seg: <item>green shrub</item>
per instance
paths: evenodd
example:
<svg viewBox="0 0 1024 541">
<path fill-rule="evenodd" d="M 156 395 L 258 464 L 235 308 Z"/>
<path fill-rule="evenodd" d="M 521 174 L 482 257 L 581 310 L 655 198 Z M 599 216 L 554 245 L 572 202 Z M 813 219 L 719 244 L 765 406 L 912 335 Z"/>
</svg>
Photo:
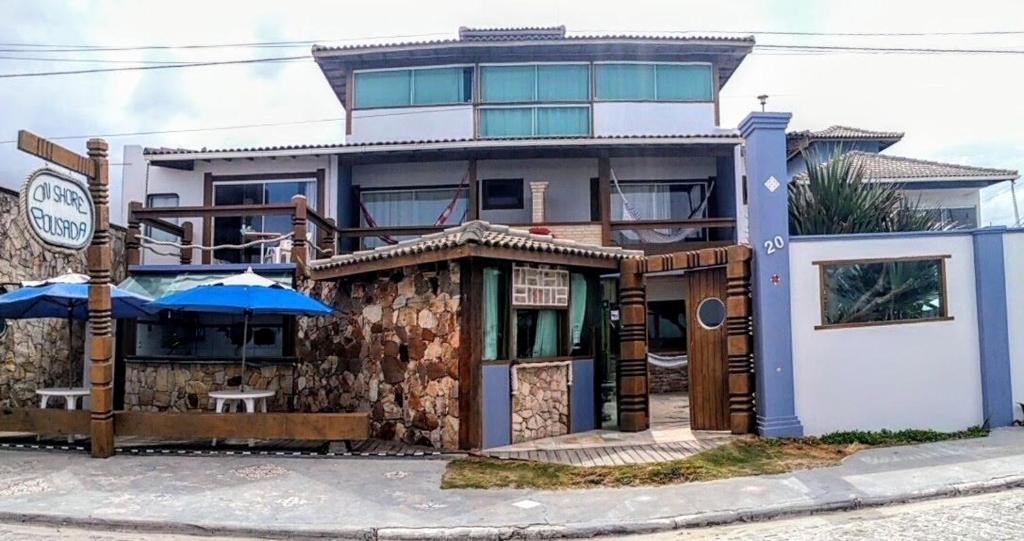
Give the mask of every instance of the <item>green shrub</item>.
<svg viewBox="0 0 1024 541">
<path fill-rule="evenodd" d="M 896 431 L 887 430 L 875 431 L 851 431 L 835 432 L 813 439 L 818 442 L 831 445 L 852 445 L 856 444 L 872 446 L 899 445 L 925 443 L 983 437 L 987 436 L 990 430 L 981 426 L 974 426 L 964 430 L 955 432 L 942 432 L 931 430 L 916 430 L 912 429 Z"/>
</svg>

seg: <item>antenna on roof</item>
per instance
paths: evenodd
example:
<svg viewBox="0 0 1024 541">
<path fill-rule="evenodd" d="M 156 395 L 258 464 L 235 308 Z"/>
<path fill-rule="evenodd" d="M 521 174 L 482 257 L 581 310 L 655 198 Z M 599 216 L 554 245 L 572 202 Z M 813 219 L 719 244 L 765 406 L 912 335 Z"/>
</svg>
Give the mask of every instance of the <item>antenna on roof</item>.
<svg viewBox="0 0 1024 541">
<path fill-rule="evenodd" d="M 762 94 L 757 96 L 758 101 L 759 100 L 761 107 L 761 111 L 765 113 L 766 104 L 769 96 L 766 94 Z"/>
</svg>

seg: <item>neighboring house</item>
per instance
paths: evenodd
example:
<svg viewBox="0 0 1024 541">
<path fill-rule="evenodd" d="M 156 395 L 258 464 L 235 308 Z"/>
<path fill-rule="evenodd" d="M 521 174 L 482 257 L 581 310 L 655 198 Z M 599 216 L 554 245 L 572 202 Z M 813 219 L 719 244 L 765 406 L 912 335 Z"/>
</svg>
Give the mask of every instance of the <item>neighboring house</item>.
<svg viewBox="0 0 1024 541">
<path fill-rule="evenodd" d="M 833 126 L 817 131 L 798 131 L 787 134 L 788 170 L 793 179 L 806 173 L 805 155 L 826 159 L 838 152 L 849 153 L 867 178 L 873 181 L 897 184 L 909 200 L 939 218 L 963 228 L 973 228 L 983 224 L 981 220 L 981 190 L 994 184 L 1015 181 L 1019 176 L 1017 171 L 936 162 L 889 155 L 880 153 L 902 139 L 903 132 L 880 132 L 842 126 Z"/>
</svg>

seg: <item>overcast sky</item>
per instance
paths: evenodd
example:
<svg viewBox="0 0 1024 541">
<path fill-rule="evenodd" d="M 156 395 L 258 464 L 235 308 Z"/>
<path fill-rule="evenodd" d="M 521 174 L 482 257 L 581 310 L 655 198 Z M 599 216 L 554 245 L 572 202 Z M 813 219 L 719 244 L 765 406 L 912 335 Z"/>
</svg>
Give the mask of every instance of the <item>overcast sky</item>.
<svg viewBox="0 0 1024 541">
<path fill-rule="evenodd" d="M 454 37 L 459 26 L 566 25 L 570 32 L 618 33 L 676 31 L 768 31 L 900 33 L 917 32 L 1024 31 L 1023 1 L 904 0 L 632 1 L 569 0 L 471 1 L 377 0 L 373 2 L 167 1 L 112 1 L 0 0 L 0 74 L 130 66 L 132 61 L 198 61 L 308 55 L 310 47 L 143 50 L 108 52 L 15 52 L 7 44 L 138 46 L 314 40 L 327 44 L 428 39 Z M 754 52 L 744 62 L 722 92 L 722 126 L 732 127 L 757 105 L 757 94 L 770 94 L 769 109 L 794 113 L 791 129 L 820 128 L 833 124 L 906 132 L 906 138 L 885 153 L 902 156 L 1024 170 L 1024 54 L 947 55 L 815 54 Z M 314 62 L 310 59 L 292 62 L 95 74 L 0 79 L 0 141 L 12 141 L 20 128 L 49 137 L 201 128 L 338 119 L 345 114 Z M 120 164 L 123 143 L 188 148 L 342 142 L 344 121 L 331 120 L 298 125 L 110 138 L 113 163 Z M 795 37 L 757 34 L 758 44 L 822 44 L 897 47 L 1024 49 L 1024 34 L 992 36 Z M 0 186 L 16 188 L 39 161 L 25 157 L 7 142 L 0 144 Z M 1012 213 L 1006 186 L 984 191 L 983 221 L 1009 224 Z M 62 141 L 67 147 L 84 151 L 84 139 Z M 112 63 L 69 62 L 75 59 L 104 59 Z M 27 60 L 23 57 L 56 58 L 62 61 Z"/>
</svg>

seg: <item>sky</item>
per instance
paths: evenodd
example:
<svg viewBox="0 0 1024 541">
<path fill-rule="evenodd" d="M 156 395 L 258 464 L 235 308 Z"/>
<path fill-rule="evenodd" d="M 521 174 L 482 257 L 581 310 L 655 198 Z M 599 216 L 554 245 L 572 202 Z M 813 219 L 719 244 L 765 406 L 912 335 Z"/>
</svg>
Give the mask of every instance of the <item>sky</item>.
<svg viewBox="0 0 1024 541">
<path fill-rule="evenodd" d="M 97 52 L 66 51 L 32 52 L 8 44 L 56 45 L 59 50 L 81 45 L 123 47 L 295 41 L 315 41 L 329 45 L 454 38 L 459 26 L 491 27 L 565 25 L 569 32 L 603 33 L 720 32 L 754 33 L 759 44 L 799 44 L 929 48 L 1024 49 L 1024 34 L 919 36 L 783 36 L 768 32 L 884 33 L 1024 31 L 1024 2 L 1013 0 L 966 2 L 959 0 L 633 0 L 627 3 L 598 0 L 478 0 L 378 0 L 374 2 L 308 1 L 114 1 L 0 0 L 0 74 L 134 66 L 139 62 L 192 62 L 309 55 L 310 47 L 163 49 Z M 342 142 L 344 138 L 344 112 L 312 58 L 286 62 L 0 79 L 0 186 L 16 189 L 40 162 L 17 151 L 11 142 L 20 128 L 48 137 L 221 128 L 264 124 L 295 123 L 287 125 L 110 137 L 112 176 L 121 174 L 123 144 L 193 148 Z M 749 55 L 722 91 L 721 126 L 733 127 L 752 110 L 759 109 L 756 95 L 769 94 L 768 110 L 793 112 L 790 129 L 817 129 L 837 124 L 907 133 L 887 154 L 1024 171 L 1024 54 L 813 54 L 759 50 Z M 982 220 L 986 225 L 1013 223 L 1012 203 L 1007 184 L 984 190 Z M 60 141 L 64 146 L 84 152 L 85 138 Z"/>
</svg>

